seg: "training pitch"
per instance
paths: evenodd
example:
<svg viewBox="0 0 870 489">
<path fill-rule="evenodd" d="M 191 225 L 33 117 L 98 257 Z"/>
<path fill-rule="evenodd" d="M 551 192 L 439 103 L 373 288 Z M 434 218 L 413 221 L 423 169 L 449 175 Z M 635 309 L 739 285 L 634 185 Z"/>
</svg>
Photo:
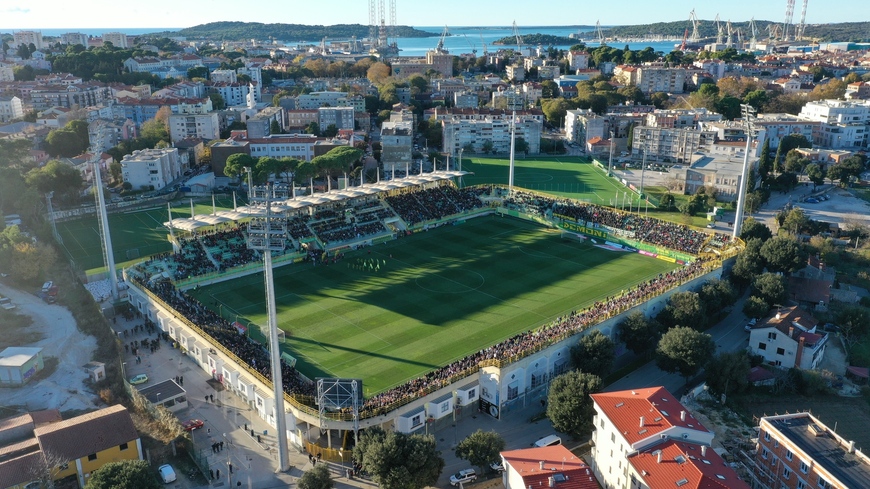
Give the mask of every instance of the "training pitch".
<svg viewBox="0 0 870 489">
<path fill-rule="evenodd" d="M 629 205 L 638 206 L 639 196 L 616 181 L 607 177 L 604 171 L 596 167 L 587 159 L 576 157 L 535 157 L 515 158 L 514 185 L 517 187 L 575 199 L 591 203 L 628 209 Z M 462 178 L 463 185 L 468 186 L 480 184 L 508 184 L 509 160 L 489 158 L 463 157 L 462 170 L 475 173 Z"/>
<path fill-rule="evenodd" d="M 117 265 L 138 261 L 149 255 L 173 251 L 168 236 L 170 231 L 162 224 L 168 221 L 168 211 L 165 205 L 150 209 L 109 214 L 109 224 L 115 261 Z M 57 229 L 62 239 L 62 243 L 68 255 L 81 270 L 105 269 L 97 216 L 92 214 L 83 218 L 57 223 Z M 172 203 L 172 219 L 190 217 L 190 202 L 185 200 Z M 210 203 L 195 204 L 194 209 L 197 214 L 210 214 L 213 209 Z M 226 202 L 216 202 L 216 209 L 232 209 L 232 200 Z"/>
<path fill-rule="evenodd" d="M 560 237 L 560 232 L 512 218 L 490 216 L 442 227 L 348 253 L 338 263 L 314 266 L 309 261 L 275 269 L 275 290 L 279 327 L 287 333 L 282 349 L 298 359 L 297 368 L 309 378 L 325 376 L 363 378 L 365 395 L 370 396 L 526 330 L 533 329 L 564 313 L 581 308 L 677 266 L 670 263 L 633 253 L 602 250 L 588 241 Z M 189 291 L 203 303 L 228 319 L 248 324 L 266 325 L 263 275 L 257 274 Z"/>
</svg>

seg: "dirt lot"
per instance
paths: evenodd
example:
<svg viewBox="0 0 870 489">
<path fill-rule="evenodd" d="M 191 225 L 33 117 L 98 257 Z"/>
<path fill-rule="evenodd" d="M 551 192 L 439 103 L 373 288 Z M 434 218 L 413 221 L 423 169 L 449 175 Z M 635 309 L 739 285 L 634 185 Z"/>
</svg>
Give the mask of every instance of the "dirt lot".
<svg viewBox="0 0 870 489">
<path fill-rule="evenodd" d="M 88 390 L 84 383 L 87 375 L 81 367 L 91 360 L 97 342 L 93 337 L 82 334 L 77 328 L 73 317 L 67 309 L 58 305 L 48 305 L 34 295 L 0 283 L 0 294 L 9 297 L 16 306 L 15 313 L 30 316 L 34 323 L 24 331 L 16 330 L 9 331 L 1 324 L 0 331 L 7 345 L 42 347 L 45 365 L 57 365 L 53 372 L 45 378 L 33 381 L 20 388 L 1 388 L 0 393 L 4 406 L 16 406 L 22 409 L 37 410 L 54 408 L 62 411 L 94 409 L 98 407 L 95 403 L 96 395 Z"/>
</svg>

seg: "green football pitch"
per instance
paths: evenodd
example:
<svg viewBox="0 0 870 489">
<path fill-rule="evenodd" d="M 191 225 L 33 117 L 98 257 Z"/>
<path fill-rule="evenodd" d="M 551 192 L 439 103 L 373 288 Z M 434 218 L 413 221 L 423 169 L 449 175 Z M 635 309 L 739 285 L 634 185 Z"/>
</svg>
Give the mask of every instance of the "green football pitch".
<svg viewBox="0 0 870 489">
<path fill-rule="evenodd" d="M 141 261 L 141 257 L 173 250 L 168 239 L 169 230 L 162 225 L 168 221 L 168 211 L 164 204 L 162 207 L 136 211 L 109 214 L 109 225 L 115 262 L 119 265 L 133 261 Z M 85 271 L 104 270 L 101 240 L 99 234 L 99 226 L 96 215 L 90 215 L 83 218 L 57 223 L 57 229 L 67 253 L 78 268 Z M 172 204 L 172 219 L 190 217 L 190 208 L 189 201 L 179 201 Z M 194 205 L 196 214 L 207 214 L 212 212 L 211 202 Z M 232 200 L 226 202 L 216 202 L 217 209 L 232 209 Z"/>
<path fill-rule="evenodd" d="M 491 216 L 473 219 L 454 226 L 446 226 L 349 253 L 336 264 L 314 266 L 307 262 L 275 269 L 275 290 L 279 327 L 286 332 L 282 349 L 298 359 L 297 368 L 309 378 L 325 376 L 363 378 L 365 395 L 377 393 L 526 330 L 532 329 L 566 312 L 583 307 L 637 283 L 675 268 L 674 264 L 636 254 L 603 250 L 586 241 L 561 237 L 559 232 L 516 219 Z M 189 291 L 200 301 L 228 319 L 247 324 L 266 325 L 263 275 L 257 274 Z M 360 265 L 378 263 L 379 269 Z"/>
<path fill-rule="evenodd" d="M 576 157 L 536 157 L 515 158 L 514 183 L 516 187 L 613 207 L 637 206 L 639 197 L 614 180 L 607 177 L 603 171 L 597 168 L 587 159 Z M 462 177 L 462 184 L 468 186 L 480 184 L 508 184 L 509 160 L 489 158 L 464 157 L 462 161 L 462 170 L 475 173 Z"/>
</svg>

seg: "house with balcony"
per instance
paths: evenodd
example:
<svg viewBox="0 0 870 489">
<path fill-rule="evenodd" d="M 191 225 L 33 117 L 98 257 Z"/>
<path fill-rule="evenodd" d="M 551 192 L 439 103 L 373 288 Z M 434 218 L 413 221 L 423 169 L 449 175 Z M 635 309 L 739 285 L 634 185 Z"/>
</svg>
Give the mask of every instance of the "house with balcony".
<svg viewBox="0 0 870 489">
<path fill-rule="evenodd" d="M 779 310 L 773 315 L 758 322 L 750 331 L 749 347 L 752 352 L 762 356 L 765 363 L 784 368 L 816 369 L 824 356 L 828 339 L 828 334 L 817 329 L 818 321 L 806 311 L 797 306 L 792 306 Z"/>
</svg>

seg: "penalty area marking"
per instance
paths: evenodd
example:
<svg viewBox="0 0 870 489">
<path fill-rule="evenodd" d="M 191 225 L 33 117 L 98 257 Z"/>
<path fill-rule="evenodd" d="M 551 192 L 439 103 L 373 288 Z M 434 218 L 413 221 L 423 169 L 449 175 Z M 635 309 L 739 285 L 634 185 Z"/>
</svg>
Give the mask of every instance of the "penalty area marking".
<svg viewBox="0 0 870 489">
<path fill-rule="evenodd" d="M 456 280 L 436 275 L 419 276 L 415 280 L 415 284 L 420 288 L 426 291 L 434 293 L 451 294 L 459 294 L 479 290 L 485 283 L 485 279 L 480 273 L 468 270 L 458 270 L 472 276 L 476 276 L 479 282 L 476 286 L 472 287 Z M 443 282 L 451 282 L 456 285 L 442 289 L 434 288 L 435 284 L 430 284 L 422 285 L 421 281 L 425 284 L 430 278 L 436 278 Z"/>
</svg>

